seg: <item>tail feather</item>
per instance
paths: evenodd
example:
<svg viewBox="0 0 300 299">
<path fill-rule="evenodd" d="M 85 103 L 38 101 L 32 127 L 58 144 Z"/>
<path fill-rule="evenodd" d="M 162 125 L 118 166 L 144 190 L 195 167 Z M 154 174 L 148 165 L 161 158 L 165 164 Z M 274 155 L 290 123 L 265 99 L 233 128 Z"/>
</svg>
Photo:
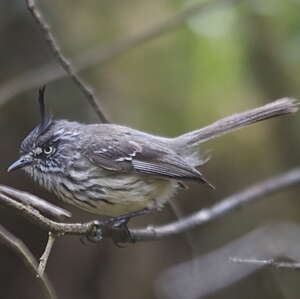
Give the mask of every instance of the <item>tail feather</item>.
<svg viewBox="0 0 300 299">
<path fill-rule="evenodd" d="M 171 140 L 171 144 L 172 144 L 175 151 L 179 152 L 184 149 L 186 152 L 186 147 L 193 147 L 201 143 L 220 136 L 243 127 L 253 124 L 260 121 L 279 116 L 296 112 L 298 109 L 299 102 L 294 99 L 288 98 L 283 98 L 260 107 L 230 116 L 219 120 L 206 127 L 181 135 Z"/>
<path fill-rule="evenodd" d="M 205 184 L 213 190 L 217 189 L 216 188 L 213 184 L 208 181 L 203 175 L 203 174 L 200 173 L 200 182 L 201 182 Z"/>
</svg>

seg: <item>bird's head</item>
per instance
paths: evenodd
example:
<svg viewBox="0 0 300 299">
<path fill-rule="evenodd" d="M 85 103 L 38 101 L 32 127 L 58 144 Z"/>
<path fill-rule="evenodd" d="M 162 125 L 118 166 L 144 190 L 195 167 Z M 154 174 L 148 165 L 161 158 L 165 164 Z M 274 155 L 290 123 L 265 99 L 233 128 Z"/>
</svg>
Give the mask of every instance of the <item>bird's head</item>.
<svg viewBox="0 0 300 299">
<path fill-rule="evenodd" d="M 38 126 L 35 127 L 22 142 L 20 148 L 20 158 L 12 164 L 8 169 L 9 172 L 21 168 L 35 177 L 40 174 L 46 174 L 62 172 L 68 163 L 68 157 L 72 157 L 73 151 L 75 151 L 76 146 L 76 138 L 78 135 L 78 130 L 76 130 L 76 123 L 63 120 L 56 121 L 52 119 L 51 115 L 46 111 L 44 95 L 45 91 L 45 87 L 44 86 L 39 89 L 39 94 L 38 98 L 41 117 L 41 121 Z"/>
</svg>

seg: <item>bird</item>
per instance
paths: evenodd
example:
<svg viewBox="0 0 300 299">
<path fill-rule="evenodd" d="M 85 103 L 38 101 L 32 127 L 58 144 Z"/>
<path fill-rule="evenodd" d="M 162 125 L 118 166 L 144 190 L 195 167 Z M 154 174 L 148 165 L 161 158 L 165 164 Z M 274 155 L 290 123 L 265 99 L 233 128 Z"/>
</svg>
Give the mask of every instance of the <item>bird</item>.
<svg viewBox="0 0 300 299">
<path fill-rule="evenodd" d="M 106 123 L 88 124 L 65 120 L 54 120 L 50 113 L 46 112 L 45 97 L 45 85 L 39 89 L 38 96 L 41 117 L 41 121 L 28 135 L 22 142 L 20 148 L 20 158 L 8 168 L 8 172 L 21 168 L 37 182 L 65 202 L 97 215 L 112 217 L 126 215 L 144 214 L 148 211 L 161 209 L 176 192 L 185 186 L 184 181 L 192 181 L 205 184 L 214 190 L 214 187 L 197 168 L 204 163 L 196 148 L 197 140 L 189 147 L 184 137 L 172 138 L 160 137 L 117 124 Z"/>
<path fill-rule="evenodd" d="M 75 121 L 63 120 L 55 120 L 46 108 L 45 99 L 45 85 L 38 90 L 38 100 L 41 118 L 40 123 L 25 137 L 20 146 L 20 158 L 9 167 L 7 171 L 22 169 L 31 176 L 34 180 L 54 194 L 63 201 L 94 214 L 117 219 L 123 224 L 128 222 L 129 218 L 162 209 L 169 200 L 173 198 L 179 189 L 185 188 L 185 182 L 193 181 L 204 184 L 212 189 L 216 188 L 204 176 L 198 168 L 207 161 L 201 156 L 198 146 L 202 140 L 201 129 L 195 130 L 173 138 L 158 136 L 118 124 L 108 123 L 84 124 Z M 266 114 L 248 121 L 243 120 L 242 124 L 233 125 L 230 130 L 267 118 L 289 112 L 276 111 L 271 116 Z M 225 133 L 228 128 L 224 127 L 220 129 Z M 221 135 L 218 131 L 215 135 Z"/>
</svg>

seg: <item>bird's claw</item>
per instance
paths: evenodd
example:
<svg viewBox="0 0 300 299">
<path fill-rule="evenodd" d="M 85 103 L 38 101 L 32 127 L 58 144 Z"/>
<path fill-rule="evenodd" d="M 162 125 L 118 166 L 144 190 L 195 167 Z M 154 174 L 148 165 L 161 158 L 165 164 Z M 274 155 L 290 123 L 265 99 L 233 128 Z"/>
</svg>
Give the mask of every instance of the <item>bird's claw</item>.
<svg viewBox="0 0 300 299">
<path fill-rule="evenodd" d="M 122 231 L 125 233 L 126 237 L 124 238 L 124 243 L 125 243 L 126 242 L 134 243 L 135 241 L 132 235 L 129 230 L 127 225 L 130 219 L 130 217 L 115 217 L 107 220 L 101 221 L 94 221 L 94 225 L 93 229 L 89 235 L 85 237 L 80 239 L 82 244 L 87 245 L 86 240 L 92 243 L 98 243 L 98 242 L 103 240 L 104 238 L 103 231 L 103 227 L 110 225 L 112 229 Z M 123 242 L 119 242 L 119 238 L 114 238 L 114 234 L 112 234 L 112 239 L 115 245 L 120 248 L 124 248 L 126 246 L 122 245 L 121 245 Z"/>
<path fill-rule="evenodd" d="M 103 223 L 100 221 L 94 221 L 94 224 L 93 229 L 89 235 L 84 238 L 81 238 L 81 242 L 85 245 L 86 245 L 86 242 L 85 241 L 87 240 L 92 243 L 96 243 L 103 240 Z"/>
<path fill-rule="evenodd" d="M 112 228 L 116 229 L 123 230 L 126 235 L 127 242 L 132 243 L 136 242 L 135 241 L 134 237 L 132 235 L 129 230 L 128 225 L 128 223 L 130 219 L 130 217 L 125 217 L 123 218 L 119 218 L 115 219 L 112 224 Z M 122 246 L 121 243 L 115 240 L 113 240 L 115 245 L 120 248 L 124 248 L 126 246 Z"/>
<path fill-rule="evenodd" d="M 115 234 L 112 234 L 112 239 L 114 243 L 117 247 L 124 248 L 120 243 L 135 243 L 135 239 L 134 237 L 128 228 L 128 223 L 131 218 L 138 216 L 147 214 L 152 211 L 149 209 L 143 209 L 138 211 L 110 218 L 103 221 L 94 221 L 94 228 L 91 233 L 86 239 L 91 242 L 94 243 L 98 242 L 104 239 L 105 232 L 104 228 L 111 225 L 111 228 L 116 230 L 123 231 L 125 235 L 114 238 Z"/>
</svg>

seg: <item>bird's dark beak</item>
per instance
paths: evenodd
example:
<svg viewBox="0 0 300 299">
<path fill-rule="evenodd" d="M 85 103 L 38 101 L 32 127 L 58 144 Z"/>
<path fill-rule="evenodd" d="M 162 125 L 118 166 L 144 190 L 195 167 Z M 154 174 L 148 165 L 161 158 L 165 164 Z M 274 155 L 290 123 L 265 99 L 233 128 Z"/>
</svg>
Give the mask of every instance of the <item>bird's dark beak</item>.
<svg viewBox="0 0 300 299">
<path fill-rule="evenodd" d="M 33 162 L 32 158 L 29 156 L 21 156 L 20 158 L 11 165 L 9 167 L 7 170 L 8 172 L 21 168 L 30 164 Z"/>
</svg>

